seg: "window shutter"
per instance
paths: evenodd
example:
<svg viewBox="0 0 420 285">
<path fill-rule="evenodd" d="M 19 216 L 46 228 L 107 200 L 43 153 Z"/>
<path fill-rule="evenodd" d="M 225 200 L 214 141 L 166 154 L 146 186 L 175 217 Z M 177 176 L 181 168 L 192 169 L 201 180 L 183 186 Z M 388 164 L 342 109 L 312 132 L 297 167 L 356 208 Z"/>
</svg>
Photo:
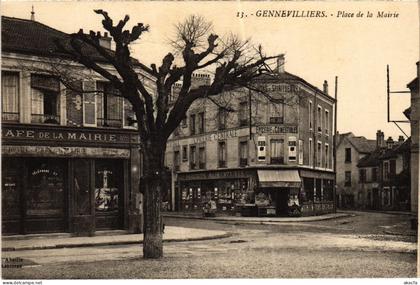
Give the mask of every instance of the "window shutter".
<svg viewBox="0 0 420 285">
<path fill-rule="evenodd" d="M 96 116 L 96 93 L 91 91 L 95 91 L 95 82 L 93 81 L 83 81 L 83 91 L 87 93 L 83 93 L 83 125 L 86 126 L 95 126 L 97 125 Z"/>
</svg>

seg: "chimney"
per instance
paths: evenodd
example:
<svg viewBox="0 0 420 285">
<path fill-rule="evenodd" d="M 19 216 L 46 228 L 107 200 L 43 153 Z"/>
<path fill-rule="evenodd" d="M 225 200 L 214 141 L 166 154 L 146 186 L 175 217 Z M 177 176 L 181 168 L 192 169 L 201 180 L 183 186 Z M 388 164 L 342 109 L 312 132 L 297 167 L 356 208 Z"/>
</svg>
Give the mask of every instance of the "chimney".
<svg viewBox="0 0 420 285">
<path fill-rule="evenodd" d="M 111 50 L 111 46 L 112 38 L 108 36 L 108 34 L 106 31 L 102 37 L 100 32 L 97 32 L 97 33 L 99 40 L 99 44 L 103 47 L 108 49 Z"/>
<path fill-rule="evenodd" d="M 401 145 L 404 141 L 404 138 L 401 134 L 398 138 L 398 141 Z"/>
<path fill-rule="evenodd" d="M 32 4 L 31 17 L 31 21 L 35 21 L 35 14 L 34 7 Z"/>
<path fill-rule="evenodd" d="M 328 95 L 328 84 L 327 80 L 324 80 L 323 87 L 323 92 Z"/>
<path fill-rule="evenodd" d="M 277 73 L 284 73 L 285 71 L 284 64 L 285 66 L 285 61 L 284 54 L 282 54 L 277 57 L 277 68 L 276 66 L 277 70 L 276 69 Z"/>
<path fill-rule="evenodd" d="M 387 145 L 388 150 L 389 149 L 391 149 L 393 147 L 394 143 L 394 142 L 391 136 L 387 139 L 386 143 Z"/>
<path fill-rule="evenodd" d="M 378 130 L 376 134 L 376 146 L 379 148 L 384 147 L 384 133 L 380 130 Z"/>
</svg>

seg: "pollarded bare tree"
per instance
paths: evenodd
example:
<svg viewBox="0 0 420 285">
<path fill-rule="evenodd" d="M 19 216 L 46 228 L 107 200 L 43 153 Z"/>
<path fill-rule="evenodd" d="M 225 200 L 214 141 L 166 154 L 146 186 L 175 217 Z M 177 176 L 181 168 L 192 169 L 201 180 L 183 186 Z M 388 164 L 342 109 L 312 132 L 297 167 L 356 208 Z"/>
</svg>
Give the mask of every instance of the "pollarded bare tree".
<svg viewBox="0 0 420 285">
<path fill-rule="evenodd" d="M 142 34 L 148 31 L 148 26 L 138 22 L 131 30 L 124 29 L 130 18 L 127 16 L 115 24 L 106 11 L 100 10 L 94 10 L 103 17 L 102 23 L 105 30 L 109 32 L 115 43 L 115 51 L 111 51 L 101 46 L 97 34 L 85 34 L 81 31 L 70 35 L 70 45 L 58 42 L 57 47 L 76 61 L 106 78 L 119 93 L 131 103 L 137 118 L 141 147 L 143 157 L 144 173 L 142 191 L 144 195 L 144 233 L 143 254 L 144 258 L 159 258 L 163 256 L 161 215 L 160 210 L 164 171 L 164 157 L 168 138 L 181 122 L 192 103 L 201 98 L 210 98 L 219 94 L 223 91 L 245 86 L 255 77 L 271 71 L 267 64 L 268 60 L 276 58 L 263 55 L 261 47 L 251 49 L 248 41 L 243 42 L 232 36 L 223 41 L 218 35 L 211 33 L 212 26 L 201 17 L 197 16 L 192 16 L 176 26 L 177 35 L 172 42 L 175 52 L 166 54 L 159 67 L 152 63 L 151 68 L 157 88 L 157 95 L 149 93 L 133 68 L 129 45 L 139 39 Z M 192 73 L 203 68 L 212 68 L 214 75 L 210 84 L 204 86 L 192 87 Z M 86 45 L 94 49 L 111 65 L 115 68 L 117 75 L 113 74 L 105 69 L 85 52 Z M 181 80 L 182 84 L 175 102 L 169 102 L 173 84 Z M 179 66 L 174 63 L 181 62 Z"/>
</svg>

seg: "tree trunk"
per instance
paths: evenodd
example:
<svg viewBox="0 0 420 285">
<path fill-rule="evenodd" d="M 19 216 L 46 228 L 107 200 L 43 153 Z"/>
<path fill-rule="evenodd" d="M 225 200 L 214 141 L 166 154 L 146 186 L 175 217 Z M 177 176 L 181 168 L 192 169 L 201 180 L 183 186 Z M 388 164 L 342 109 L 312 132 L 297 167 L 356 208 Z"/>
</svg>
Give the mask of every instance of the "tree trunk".
<svg viewBox="0 0 420 285">
<path fill-rule="evenodd" d="M 144 222 L 143 258 L 147 259 L 155 259 L 163 257 L 162 229 L 161 204 L 161 194 L 164 178 L 164 167 L 163 158 L 165 150 L 158 146 L 157 144 L 151 143 L 144 151 L 144 171 L 145 175 L 144 180 L 144 202 L 143 206 Z"/>
</svg>

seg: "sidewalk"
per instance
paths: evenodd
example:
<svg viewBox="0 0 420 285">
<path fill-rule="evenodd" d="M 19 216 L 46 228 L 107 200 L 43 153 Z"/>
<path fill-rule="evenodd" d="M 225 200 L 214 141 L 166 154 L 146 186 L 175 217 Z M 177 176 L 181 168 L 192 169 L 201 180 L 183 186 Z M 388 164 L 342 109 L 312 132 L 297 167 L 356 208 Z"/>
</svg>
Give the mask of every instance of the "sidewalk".
<svg viewBox="0 0 420 285">
<path fill-rule="evenodd" d="M 221 216 L 211 217 L 204 217 L 201 212 L 190 213 L 182 212 L 164 212 L 163 215 L 164 217 L 179 218 L 196 219 L 200 219 L 220 221 L 231 221 L 247 223 L 253 223 L 276 222 L 280 223 L 287 222 L 306 222 L 327 220 L 347 217 L 354 216 L 354 214 L 348 213 L 334 213 L 321 215 L 317 216 L 295 217 L 253 217 L 231 216 Z"/>
<path fill-rule="evenodd" d="M 2 237 L 2 251 L 17 251 L 24 250 L 47 249 L 98 246 L 112 245 L 133 244 L 141 244 L 143 241 L 143 234 L 123 234 L 125 231 L 111 231 L 109 232 L 98 233 L 99 235 L 92 237 L 72 237 L 68 234 L 64 233 L 60 234 L 49 234 L 31 235 L 25 236 L 21 235 L 17 236 L 6 236 Z M 163 237 L 164 242 L 174 242 L 187 241 L 204 240 L 222 238 L 231 236 L 227 232 L 223 231 L 209 230 L 167 226 Z"/>
</svg>

